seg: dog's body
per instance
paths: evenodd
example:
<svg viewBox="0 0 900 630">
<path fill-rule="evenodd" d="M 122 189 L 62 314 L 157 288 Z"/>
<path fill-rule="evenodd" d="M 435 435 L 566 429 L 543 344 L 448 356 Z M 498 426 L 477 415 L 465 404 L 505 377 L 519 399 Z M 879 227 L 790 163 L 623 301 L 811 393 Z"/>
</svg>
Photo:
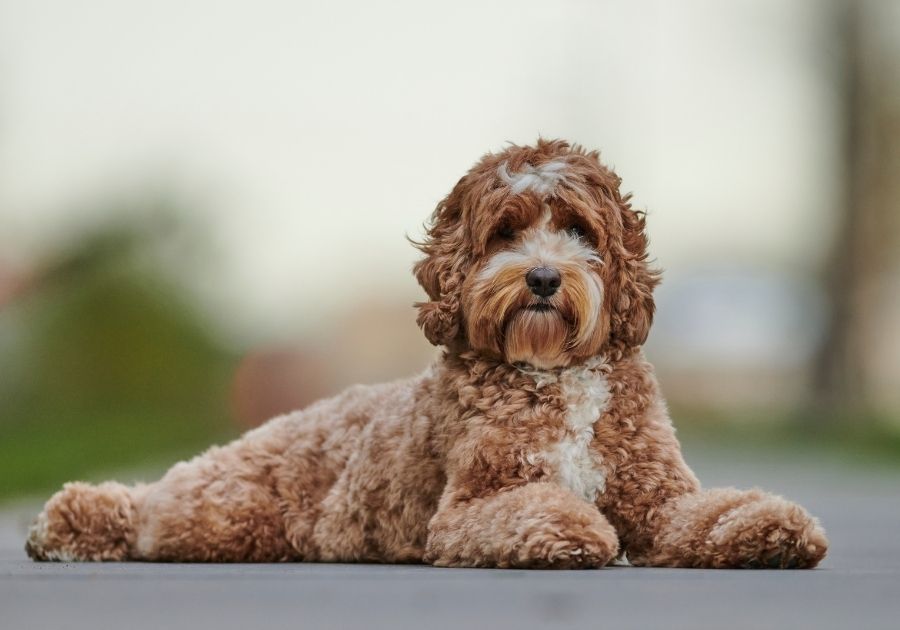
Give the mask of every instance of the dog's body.
<svg viewBox="0 0 900 630">
<path fill-rule="evenodd" d="M 26 549 L 33 558 L 50 560 L 305 561 L 428 562 L 444 566 L 601 567 L 625 552 L 633 565 L 710 567 L 813 567 L 823 558 L 828 544 L 818 523 L 799 506 L 762 491 L 702 490 L 684 462 L 651 367 L 640 352 L 653 316 L 652 291 L 658 280 L 647 264 L 643 219 L 618 192 L 619 179 L 592 154 L 558 141 L 539 141 L 535 147 L 513 147 L 498 155 L 486 155 L 438 206 L 415 274 L 432 300 L 419 305 L 419 322 L 431 342 L 446 347 L 438 363 L 416 378 L 383 385 L 351 388 L 339 396 L 273 420 L 232 443 L 175 466 L 158 482 L 139 486 L 68 484 L 50 499 L 31 530 Z"/>
</svg>

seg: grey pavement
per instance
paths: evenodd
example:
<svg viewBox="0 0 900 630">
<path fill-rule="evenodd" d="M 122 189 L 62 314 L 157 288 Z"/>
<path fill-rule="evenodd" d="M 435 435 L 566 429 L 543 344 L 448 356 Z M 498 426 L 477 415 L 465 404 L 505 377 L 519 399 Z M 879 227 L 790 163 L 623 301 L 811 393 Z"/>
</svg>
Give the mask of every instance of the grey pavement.
<svg viewBox="0 0 900 630">
<path fill-rule="evenodd" d="M 22 550 L 24 527 L 33 506 L 9 506 L 0 513 L 0 630 L 61 627 L 69 629 L 117 627 L 135 629 L 296 627 L 301 628 L 533 628 L 545 627 L 730 629 L 735 628 L 900 628 L 900 475 L 897 470 L 860 470 L 808 458 L 787 462 L 754 454 L 689 449 L 688 458 L 706 485 L 762 486 L 801 502 L 822 519 L 831 540 L 830 554 L 819 569 L 811 571 L 712 571 L 617 567 L 600 570 L 557 572 L 441 569 L 419 566 L 289 564 L 285 565 L 215 565 L 120 563 L 100 564 L 31 563 Z"/>
</svg>

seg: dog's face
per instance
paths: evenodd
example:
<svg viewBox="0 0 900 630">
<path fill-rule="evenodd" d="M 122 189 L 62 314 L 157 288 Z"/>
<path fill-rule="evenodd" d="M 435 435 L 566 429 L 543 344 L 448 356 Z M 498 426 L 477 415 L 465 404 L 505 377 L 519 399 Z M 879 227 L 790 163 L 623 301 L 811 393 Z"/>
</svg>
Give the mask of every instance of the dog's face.
<svg viewBox="0 0 900 630">
<path fill-rule="evenodd" d="M 598 155 L 560 141 L 541 141 L 534 147 L 512 147 L 499 154 L 488 154 L 466 174 L 436 209 L 426 242 L 419 246 L 427 256 L 415 266 L 415 274 L 432 301 L 419 304 L 419 323 L 431 342 L 458 350 L 474 350 L 510 363 L 522 362 L 544 369 L 566 366 L 605 351 L 619 352 L 644 343 L 653 315 L 652 291 L 659 278 L 647 265 L 643 215 L 633 211 L 619 192 L 619 178 L 599 162 Z"/>
</svg>

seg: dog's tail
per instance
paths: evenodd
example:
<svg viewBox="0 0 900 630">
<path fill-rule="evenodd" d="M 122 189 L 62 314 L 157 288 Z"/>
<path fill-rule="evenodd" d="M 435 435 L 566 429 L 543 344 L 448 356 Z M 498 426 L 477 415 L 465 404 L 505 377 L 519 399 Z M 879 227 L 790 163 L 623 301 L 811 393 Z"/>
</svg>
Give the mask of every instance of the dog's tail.
<svg viewBox="0 0 900 630">
<path fill-rule="evenodd" d="M 65 561 L 94 561 L 125 560 L 129 558 L 134 547 L 136 514 L 131 488 L 116 482 L 108 482 L 96 485 L 79 482 L 66 483 L 62 489 L 49 499 L 31 527 L 25 547 L 27 554 L 34 560 Z"/>
</svg>

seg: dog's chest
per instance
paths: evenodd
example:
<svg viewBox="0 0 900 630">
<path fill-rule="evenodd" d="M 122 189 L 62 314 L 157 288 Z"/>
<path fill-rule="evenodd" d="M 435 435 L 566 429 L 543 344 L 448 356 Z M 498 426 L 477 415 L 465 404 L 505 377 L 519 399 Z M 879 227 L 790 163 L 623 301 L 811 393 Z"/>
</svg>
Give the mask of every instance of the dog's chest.
<svg viewBox="0 0 900 630">
<path fill-rule="evenodd" d="M 550 378 L 538 376 L 538 384 L 553 382 L 559 386 L 565 406 L 565 423 L 559 439 L 540 453 L 540 458 L 548 464 L 556 481 L 592 503 L 605 490 L 605 478 L 600 457 L 591 446 L 594 436 L 594 426 L 605 410 L 609 400 L 610 394 L 606 378 L 595 363 L 585 366 L 566 370 Z"/>
</svg>

